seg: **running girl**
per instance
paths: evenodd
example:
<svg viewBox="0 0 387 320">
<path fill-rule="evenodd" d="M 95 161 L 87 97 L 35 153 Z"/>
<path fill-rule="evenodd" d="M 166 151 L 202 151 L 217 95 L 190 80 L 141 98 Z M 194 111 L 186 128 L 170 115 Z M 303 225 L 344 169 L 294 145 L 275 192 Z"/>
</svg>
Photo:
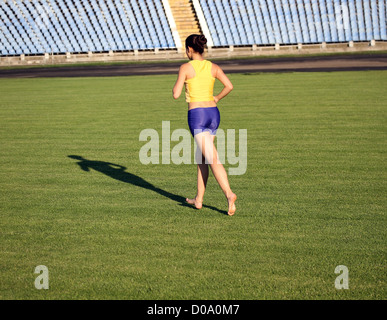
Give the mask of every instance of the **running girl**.
<svg viewBox="0 0 387 320">
<path fill-rule="evenodd" d="M 230 188 L 226 171 L 223 165 L 219 160 L 217 151 L 214 144 L 214 140 L 220 121 L 220 115 L 216 104 L 233 90 L 233 86 L 231 82 L 219 66 L 203 58 L 204 48 L 207 42 L 205 36 L 194 34 L 187 37 L 185 44 L 186 48 L 186 53 L 190 61 L 184 64 L 180 67 L 178 77 L 173 89 L 173 96 L 175 100 L 180 97 L 184 84 L 185 88 L 186 101 L 188 104 L 188 125 L 200 151 L 201 157 L 197 162 L 197 193 L 195 198 L 191 199 L 186 199 L 187 203 L 192 204 L 198 209 L 202 208 L 203 199 L 209 174 L 209 165 L 228 202 L 228 215 L 232 215 L 236 212 L 235 202 L 237 197 Z M 213 90 L 216 78 L 225 86 L 218 95 L 213 96 Z"/>
</svg>

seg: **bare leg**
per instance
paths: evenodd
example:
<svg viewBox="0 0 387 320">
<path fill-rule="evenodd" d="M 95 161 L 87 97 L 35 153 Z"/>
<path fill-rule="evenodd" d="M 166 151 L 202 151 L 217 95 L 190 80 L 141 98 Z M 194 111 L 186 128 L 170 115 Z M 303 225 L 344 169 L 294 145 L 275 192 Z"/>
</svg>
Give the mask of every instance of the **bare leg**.
<svg viewBox="0 0 387 320">
<path fill-rule="evenodd" d="M 218 183 L 225 195 L 227 199 L 228 203 L 228 214 L 233 215 L 236 209 L 235 204 L 237 197 L 232 191 L 229 185 L 227 174 L 222 163 L 219 160 L 217 151 L 214 144 L 214 136 L 212 136 L 207 132 L 203 132 L 195 135 L 195 137 L 197 144 L 205 158 L 207 163 L 209 164 L 214 175 Z M 208 179 L 208 173 L 207 176 Z"/>
<path fill-rule="evenodd" d="M 208 178 L 209 172 L 208 164 L 205 163 L 205 159 L 202 155 L 202 162 L 198 164 L 197 169 L 197 193 L 195 198 L 193 199 L 186 199 L 187 203 L 192 204 L 194 204 L 197 209 L 201 209 L 204 195 Z"/>
</svg>

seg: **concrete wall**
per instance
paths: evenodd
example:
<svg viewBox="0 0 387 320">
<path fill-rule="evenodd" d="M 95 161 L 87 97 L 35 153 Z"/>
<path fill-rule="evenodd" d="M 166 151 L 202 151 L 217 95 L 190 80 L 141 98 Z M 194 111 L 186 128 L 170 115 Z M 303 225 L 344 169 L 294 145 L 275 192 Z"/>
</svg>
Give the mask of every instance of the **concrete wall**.
<svg viewBox="0 0 387 320">
<path fill-rule="evenodd" d="M 184 53 L 180 52 L 176 49 L 161 50 L 121 52 L 109 52 L 105 53 L 67 54 L 28 56 L 14 56 L 0 57 L 0 66 L 18 66 L 41 65 L 64 65 L 82 63 L 105 62 L 135 62 L 148 61 L 181 60 L 187 59 Z M 380 51 L 387 50 L 387 42 L 371 41 L 373 42 L 337 43 L 333 44 L 293 45 L 271 46 L 253 46 L 214 48 L 209 48 L 206 52 L 206 58 L 224 58 L 262 56 L 289 55 L 311 54 L 330 53 Z"/>
</svg>

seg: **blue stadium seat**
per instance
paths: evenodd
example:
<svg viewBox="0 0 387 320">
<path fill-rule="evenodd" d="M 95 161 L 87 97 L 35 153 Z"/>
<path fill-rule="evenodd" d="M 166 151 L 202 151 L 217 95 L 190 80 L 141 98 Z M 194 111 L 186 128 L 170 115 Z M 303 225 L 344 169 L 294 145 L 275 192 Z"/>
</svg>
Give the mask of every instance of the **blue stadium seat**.
<svg viewBox="0 0 387 320">
<path fill-rule="evenodd" d="M 331 37 L 330 28 L 327 11 L 326 7 L 326 3 L 324 2 L 325 3 L 320 3 L 319 7 L 321 16 L 321 21 L 323 32 L 323 39 L 327 42 L 331 42 Z M 299 41 L 298 41 L 299 43 L 301 42 Z"/>
<path fill-rule="evenodd" d="M 344 25 L 343 16 L 341 13 L 341 5 L 340 0 L 333 0 L 334 8 L 334 15 L 336 24 L 336 28 L 339 42 L 343 42 L 346 41 L 345 36 L 344 29 Z"/>
<path fill-rule="evenodd" d="M 119 50 L 128 50 L 132 49 L 129 44 L 127 40 L 127 36 L 125 32 L 112 0 L 107 0 L 109 1 L 106 1 L 108 7 L 111 14 L 110 19 L 109 17 L 110 25 L 111 29 L 115 37 L 118 47 Z M 125 46 L 124 43 L 128 43 Z"/>
<path fill-rule="evenodd" d="M 282 39 L 278 21 L 277 19 L 276 12 L 274 5 L 273 0 L 267 0 L 269 13 L 270 19 L 272 23 L 272 28 L 274 32 L 275 42 L 276 43 L 282 43 Z"/>
<path fill-rule="evenodd" d="M 211 8 L 212 14 L 216 17 L 215 24 L 218 31 L 218 33 L 222 33 L 226 39 L 226 41 L 223 45 L 233 45 L 234 41 L 233 34 L 236 30 L 233 30 L 229 27 L 228 20 L 224 13 L 224 9 L 221 1 L 218 1 L 214 0 L 213 3 L 214 4 Z"/>
<path fill-rule="evenodd" d="M 229 45 L 227 40 L 226 39 L 225 31 L 224 30 L 219 17 L 217 9 L 213 0 L 208 0 L 208 4 L 210 15 L 211 13 L 211 18 L 214 23 L 214 27 L 216 27 L 212 30 L 216 33 L 219 39 L 220 46 L 224 46 Z"/>
<path fill-rule="evenodd" d="M 80 33 L 72 16 L 70 13 L 70 8 L 67 8 L 66 4 L 61 0 L 57 0 L 58 7 L 64 16 L 66 18 L 61 22 L 64 24 L 67 36 L 69 37 L 72 35 L 74 40 L 70 42 L 73 46 L 75 51 L 72 52 L 84 52 L 85 50 L 85 46 L 86 46 L 83 38 Z M 67 24 L 66 22 L 67 19 Z M 68 22 L 68 27 L 67 25 Z"/>
<path fill-rule="evenodd" d="M 7 38 L 10 45 L 10 51 L 14 54 L 21 54 L 24 52 L 23 51 L 19 44 L 20 42 L 20 36 L 19 34 L 9 19 L 4 10 L 8 9 L 5 4 L 6 3 L 0 2 L 0 15 L 1 19 L 3 22 L 3 28 L 1 29 L 7 30 L 6 33 Z"/>
<path fill-rule="evenodd" d="M 368 0 L 363 0 L 364 12 L 363 10 L 366 29 L 366 38 L 369 39 L 374 39 L 373 35 L 373 31 L 371 19 L 371 14 L 370 1 Z"/>
<path fill-rule="evenodd" d="M 164 31 L 161 25 L 160 19 L 156 10 L 155 5 L 152 0 L 147 3 L 148 4 L 149 12 L 153 22 L 155 26 L 156 35 L 158 38 L 159 43 L 161 48 L 167 48 L 168 46 L 167 41 L 164 34 Z"/>
<path fill-rule="evenodd" d="M 161 0 L 154 0 L 155 4 L 156 10 L 159 16 L 162 29 L 167 42 L 168 47 L 171 48 L 176 47 L 168 21 L 166 17 L 166 15 L 162 5 Z"/>
<path fill-rule="evenodd" d="M 316 43 L 318 42 L 316 32 L 313 18 L 313 14 L 312 9 L 310 4 L 310 0 L 304 0 L 303 3 L 305 9 L 305 13 L 307 22 L 307 28 L 309 32 L 310 40 L 311 43 Z"/>
<path fill-rule="evenodd" d="M 283 11 L 285 27 L 287 31 L 287 35 L 288 43 L 295 44 L 293 43 L 297 43 L 295 32 L 295 27 L 294 29 L 291 12 L 289 5 L 288 0 L 282 0 L 283 7 Z"/>
<path fill-rule="evenodd" d="M 117 0 L 115 0 L 115 5 L 117 9 L 119 16 L 125 30 L 125 37 L 124 41 L 126 42 L 126 49 L 129 50 L 134 49 L 132 50 L 138 49 L 138 45 L 134 34 L 133 31 L 130 26 L 126 17 L 124 9 L 122 6 L 121 1 Z"/>
<path fill-rule="evenodd" d="M 261 8 L 258 2 L 253 0 L 251 0 L 253 5 L 254 11 L 256 16 L 258 29 L 260 33 L 261 42 L 255 43 L 258 44 L 265 44 L 263 45 L 269 44 L 268 33 L 266 30 L 265 23 L 262 13 Z"/>
<path fill-rule="evenodd" d="M 202 0 L 200 2 L 202 9 L 204 15 L 209 29 L 210 30 L 214 45 L 217 46 L 221 46 L 219 38 L 216 32 L 215 26 L 212 19 L 209 7 L 207 5 L 206 1 Z"/>
<path fill-rule="evenodd" d="M 385 1 L 380 1 L 378 2 L 379 6 L 378 10 L 379 12 L 379 18 L 380 30 L 380 34 L 381 40 L 387 40 L 386 24 L 387 16 L 387 8 L 386 3 L 383 2 Z"/>
<path fill-rule="evenodd" d="M 38 51 L 34 43 L 36 43 L 36 39 L 29 25 L 26 20 L 23 16 L 20 10 L 16 7 L 15 3 L 11 1 L 11 2 L 8 3 L 15 14 L 17 19 L 16 26 L 23 38 L 24 42 L 27 46 L 28 52 L 25 52 L 26 54 L 31 53 L 37 53 Z M 17 3 L 21 2 L 18 0 Z"/>
<path fill-rule="evenodd" d="M 151 23 L 152 20 L 147 6 L 144 0 L 138 0 L 139 5 L 141 9 L 142 17 L 143 15 L 145 22 L 146 20 L 146 27 L 148 27 L 150 39 L 149 42 L 152 43 L 152 47 L 159 48 L 160 48 L 160 42 L 156 34 L 156 32 L 155 27 L 153 23 Z"/>
<path fill-rule="evenodd" d="M 123 8 L 125 9 L 128 19 L 128 23 L 130 27 L 131 30 L 133 30 L 133 35 L 129 35 L 133 38 L 132 44 L 133 42 L 133 48 L 136 50 L 141 49 L 145 49 L 146 45 L 141 32 L 140 28 L 137 23 L 137 19 L 135 17 L 134 12 L 132 8 L 129 3 L 129 2 L 125 1 L 123 4 Z"/>
<path fill-rule="evenodd" d="M 249 41 L 253 44 L 262 43 L 261 37 L 259 32 L 259 28 L 257 24 L 257 20 L 255 15 L 253 6 L 252 5 L 250 0 L 246 0 L 245 3 L 245 8 L 246 12 L 243 19 L 245 24 L 249 22 L 246 21 L 250 21 L 251 27 L 250 25 L 251 31 L 251 35 L 252 39 L 251 40 L 249 36 Z"/>
<path fill-rule="evenodd" d="M 321 16 L 319 11 L 319 7 L 318 0 L 311 0 L 312 14 L 313 21 L 312 21 L 315 27 L 316 31 L 317 42 L 321 43 L 325 41 L 323 33 L 322 25 L 321 20 Z"/>
<path fill-rule="evenodd" d="M 373 38 L 376 40 L 380 40 L 380 34 L 379 23 L 379 19 L 375 19 L 374 17 L 378 17 L 378 6 L 377 1 L 371 1 L 371 10 L 372 24 Z"/>
<path fill-rule="evenodd" d="M 101 38 L 105 44 L 103 48 L 103 51 L 117 50 L 117 46 L 109 29 L 101 12 L 101 10 L 98 5 L 97 0 L 90 0 L 91 6 L 95 15 L 96 19 L 95 24 L 99 24 L 100 28 L 100 30 L 102 30 L 104 37 L 101 37 Z"/>
<path fill-rule="evenodd" d="M 268 43 L 270 44 L 274 44 L 278 41 L 277 40 L 275 37 L 275 32 L 274 32 L 270 16 L 268 8 L 266 4 L 266 2 L 262 2 L 261 5 L 262 14 L 265 26 L 266 31 L 268 38 Z"/>
<path fill-rule="evenodd" d="M 276 43 L 279 43 L 288 44 L 289 42 L 288 32 L 287 31 L 285 19 L 282 8 L 282 4 L 280 0 L 274 0 L 274 2 L 273 7 L 274 11 L 270 13 L 273 15 L 273 14 L 277 16 L 277 21 L 274 20 L 273 23 L 279 27 L 275 28 L 278 29 L 279 37 L 280 41 Z"/>
<path fill-rule="evenodd" d="M 90 40 L 88 41 L 90 45 L 90 51 L 102 51 L 102 48 L 100 40 L 96 33 L 95 29 L 92 25 L 89 20 L 89 16 L 87 14 L 87 10 L 90 14 L 90 9 L 89 4 L 87 1 L 83 1 L 82 3 L 78 0 L 74 2 L 76 3 L 75 4 L 82 21 L 84 25 L 84 29 L 88 36 Z"/>
<path fill-rule="evenodd" d="M 233 44 L 238 45 L 242 44 L 239 34 L 237 30 L 236 19 L 234 19 L 233 13 L 231 10 L 231 6 L 228 5 L 228 3 L 223 3 L 223 9 L 219 10 L 219 6 L 218 9 L 219 17 L 222 22 L 224 22 L 224 26 L 222 27 L 226 27 L 229 31 L 228 33 L 226 30 L 226 36 L 227 34 L 228 38 L 232 38 L 232 40 L 228 40 L 229 44 Z M 218 2 L 219 4 L 223 2 Z M 225 15 L 222 14 L 225 13 Z"/>
<path fill-rule="evenodd" d="M 341 8 L 343 20 L 344 33 L 345 39 L 346 42 L 354 40 L 353 39 L 352 30 L 350 24 L 350 15 L 349 6 L 347 0 L 343 0 L 342 3 Z"/>
</svg>

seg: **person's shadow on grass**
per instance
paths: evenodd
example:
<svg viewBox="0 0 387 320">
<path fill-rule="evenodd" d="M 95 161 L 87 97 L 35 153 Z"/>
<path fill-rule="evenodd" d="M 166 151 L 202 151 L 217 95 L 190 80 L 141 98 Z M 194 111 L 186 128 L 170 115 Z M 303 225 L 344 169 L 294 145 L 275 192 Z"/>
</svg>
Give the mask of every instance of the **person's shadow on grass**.
<svg viewBox="0 0 387 320">
<path fill-rule="evenodd" d="M 179 203 L 180 206 L 189 207 L 195 209 L 194 207 L 186 203 L 186 198 L 169 192 L 165 190 L 161 189 L 157 187 L 140 177 L 126 171 L 127 168 L 121 165 L 103 161 L 99 161 L 91 160 L 86 159 L 81 156 L 73 155 L 69 155 L 68 157 L 80 161 L 76 162 L 83 171 L 90 171 L 91 168 L 106 175 L 113 179 L 139 187 L 153 191 L 163 196 Z M 204 207 L 227 215 L 227 212 L 218 209 L 212 206 L 204 205 L 202 206 Z"/>
</svg>

